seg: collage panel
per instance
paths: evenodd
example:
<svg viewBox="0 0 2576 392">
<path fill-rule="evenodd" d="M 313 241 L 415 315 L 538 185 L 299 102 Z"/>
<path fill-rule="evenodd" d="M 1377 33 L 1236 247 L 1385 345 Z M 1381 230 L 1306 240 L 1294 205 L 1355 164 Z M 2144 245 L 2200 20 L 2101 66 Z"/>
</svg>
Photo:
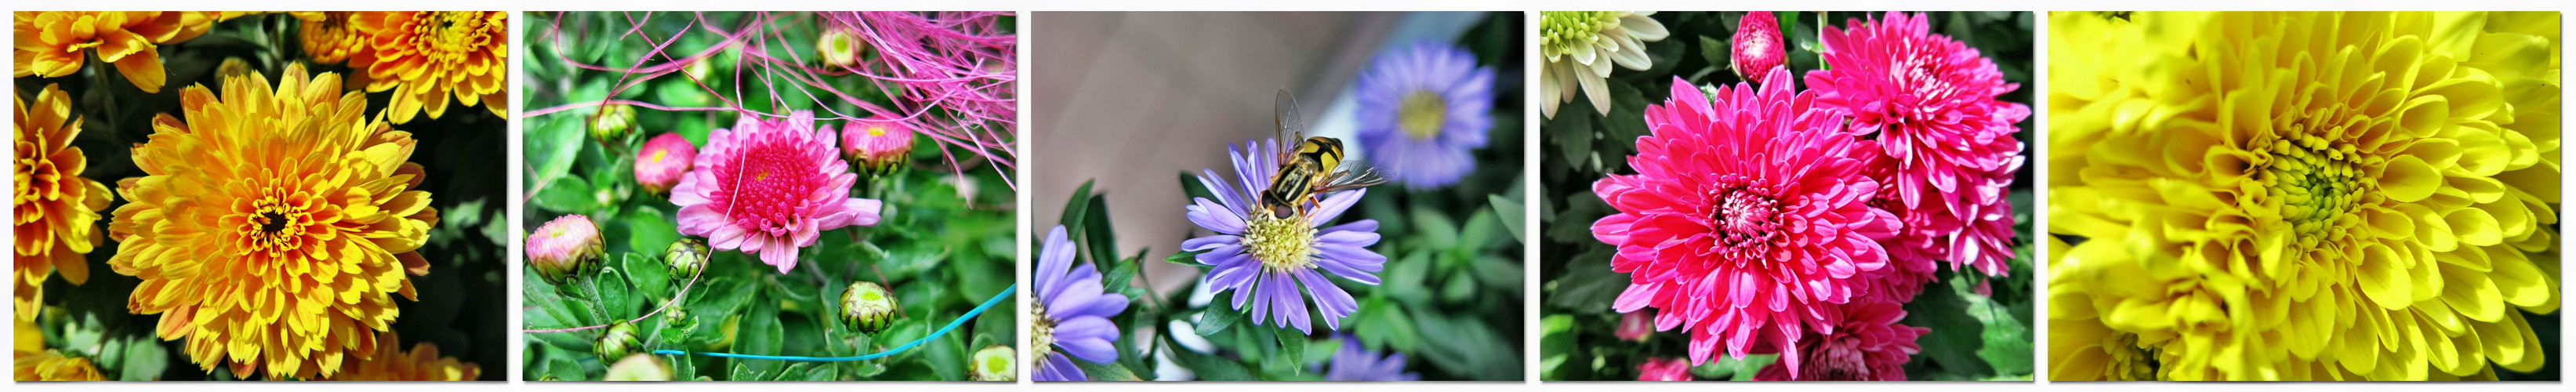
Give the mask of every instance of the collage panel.
<svg viewBox="0 0 2576 392">
<path fill-rule="evenodd" d="M 13 379 L 21 381 L 221 381 L 225 380 L 500 381 L 507 352 L 506 209 L 506 155 L 507 12 L 254 12 L 48 11 L 14 13 L 14 180 Z"/>
<path fill-rule="evenodd" d="M 2562 17 L 2558 12 L 2051 12 L 2049 72 L 2050 297 L 2048 356 L 2052 380 L 2559 380 L 2560 170 Z"/>
<path fill-rule="evenodd" d="M 1045 12 L 1033 18 L 1033 118 L 1034 189 L 1030 352 L 1037 381 L 1309 381 L 1523 380 L 1525 294 L 1522 253 L 1525 12 L 1281 12 Z"/>
<path fill-rule="evenodd" d="M 2034 370 L 2032 216 L 2031 129 L 2033 14 L 2024 12 L 1541 12 L 1541 190 L 1540 376 L 1546 381 L 1859 380 L 2028 381 Z"/>
<path fill-rule="evenodd" d="M 737 381 L 1008 381 L 1016 378 L 1015 216 L 1017 15 L 1006 12 L 530 12 L 524 148 L 526 172 L 524 319 L 524 379 L 537 381 L 668 380 Z"/>
</svg>

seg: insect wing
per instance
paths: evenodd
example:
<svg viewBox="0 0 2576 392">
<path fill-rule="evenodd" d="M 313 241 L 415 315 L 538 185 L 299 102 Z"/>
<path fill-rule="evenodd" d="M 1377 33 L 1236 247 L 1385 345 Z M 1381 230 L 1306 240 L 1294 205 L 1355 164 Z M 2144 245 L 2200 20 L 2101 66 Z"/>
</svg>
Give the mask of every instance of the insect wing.
<svg viewBox="0 0 2576 392">
<path fill-rule="evenodd" d="M 1274 116 L 1275 116 L 1277 136 L 1281 141 L 1294 143 L 1304 138 L 1303 131 L 1305 127 L 1302 117 L 1293 95 L 1288 89 L 1282 88 L 1277 91 L 1275 98 Z"/>
</svg>

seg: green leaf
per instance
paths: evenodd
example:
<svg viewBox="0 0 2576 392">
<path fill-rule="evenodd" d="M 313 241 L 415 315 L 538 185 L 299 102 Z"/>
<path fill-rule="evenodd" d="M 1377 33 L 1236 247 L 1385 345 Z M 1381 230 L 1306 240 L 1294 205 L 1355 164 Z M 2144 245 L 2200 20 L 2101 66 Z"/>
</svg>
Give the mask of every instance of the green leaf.
<svg viewBox="0 0 2576 392">
<path fill-rule="evenodd" d="M 554 182 L 539 191 L 529 203 L 545 210 L 570 213 L 588 214 L 602 210 L 607 207 L 600 203 L 594 188 L 589 182 L 567 177 L 567 180 Z"/>
<path fill-rule="evenodd" d="M 668 271 L 665 267 L 654 259 L 635 253 L 627 253 L 622 255 L 621 267 L 634 288 L 645 295 L 641 298 L 656 299 L 669 298 L 673 289 Z M 650 304 L 658 307 L 658 302 Z"/>
<path fill-rule="evenodd" d="M 1770 365 L 1778 359 L 1778 354 L 1759 354 L 1749 355 L 1741 359 L 1734 358 L 1723 354 L 1713 356 L 1714 360 L 1690 369 L 1690 373 L 1698 379 L 1715 380 L 1751 381 L 1763 367 Z"/>
<path fill-rule="evenodd" d="M 670 244 L 676 242 L 680 237 L 672 218 L 653 208 L 633 208 L 625 213 L 621 221 L 627 228 L 627 240 L 631 251 L 648 255 L 657 260 L 668 250 Z M 683 279 L 687 277 L 675 277 Z"/>
<path fill-rule="evenodd" d="M 1071 196 L 1064 206 L 1062 214 L 1058 224 L 1064 226 L 1069 230 L 1078 230 L 1082 228 L 1090 198 L 1090 190 L 1093 184 L 1093 180 L 1086 180 Z"/>
<path fill-rule="evenodd" d="M 1516 243 L 1522 240 L 1524 233 L 1523 228 L 1526 212 L 1523 204 L 1517 201 L 1506 198 L 1501 195 L 1487 195 L 1490 209 L 1495 212 L 1501 223 L 1508 231 L 1512 240 Z"/>
<path fill-rule="evenodd" d="M 1170 351 L 1176 362 L 1195 373 L 1199 379 L 1206 381 L 1259 381 L 1253 370 L 1239 363 L 1203 354 L 1187 349 L 1183 349 L 1167 335 L 1164 344 L 1175 349 Z"/>
<path fill-rule="evenodd" d="M 1190 198 L 1204 198 L 1213 201 L 1218 199 L 1210 190 L 1206 188 L 1204 183 L 1200 182 L 1196 176 L 1187 171 L 1182 171 L 1178 173 L 1180 185 L 1186 196 Z"/>
<path fill-rule="evenodd" d="M 1701 57 L 1710 64 L 1731 68 L 1731 46 L 1727 41 L 1704 35 L 1698 37 Z"/>
<path fill-rule="evenodd" d="M 1552 141 L 1560 147 L 1559 154 L 1576 168 L 1589 168 L 1592 150 L 1592 143 L 1595 129 L 1594 121 L 1595 113 L 1587 98 L 1578 98 L 1559 106 L 1556 117 L 1546 121 L 1543 125 L 1542 133 L 1552 137 Z"/>
<path fill-rule="evenodd" d="M 1550 305 L 1571 310 L 1578 314 L 1597 314 L 1610 311 L 1610 305 L 1620 293 L 1624 291 L 1630 282 L 1628 274 L 1614 272 L 1609 262 L 1616 248 L 1598 247 L 1575 256 L 1566 263 L 1567 272 L 1555 282 L 1555 292 L 1546 298 Z"/>
<path fill-rule="evenodd" d="M 1197 321 L 1193 325 L 1194 332 L 1201 336 L 1213 336 L 1242 320 L 1244 316 L 1241 312 L 1225 307 L 1223 303 L 1213 304 L 1201 313 Z"/>
<path fill-rule="evenodd" d="M 797 381 L 835 381 L 838 376 L 838 367 L 830 366 L 814 366 L 811 370 L 807 372 Z"/>
<path fill-rule="evenodd" d="M 1566 380 L 1565 376 L 1557 373 L 1557 369 L 1570 359 L 1571 354 L 1578 351 L 1575 342 L 1579 330 L 1573 316 L 1564 314 L 1554 314 L 1543 317 L 1541 325 L 1542 336 L 1541 343 L 1541 381 L 1556 380 Z"/>
<path fill-rule="evenodd" d="M 523 138 L 523 149 L 526 165 L 531 171 L 527 178 L 530 187 L 545 186 L 559 178 L 565 177 L 584 143 L 585 133 L 580 119 L 597 109 L 576 109 L 539 118 L 526 125 L 527 133 Z M 592 94 L 604 96 L 605 81 L 593 81 L 576 90 L 576 98 L 583 91 L 598 91 Z"/>
<path fill-rule="evenodd" d="M 1384 351 L 1390 348 L 1402 352 L 1414 352 L 1420 345 L 1422 331 L 1416 328 L 1413 319 L 1399 306 L 1382 298 L 1372 297 L 1364 301 L 1354 313 L 1347 325 L 1355 327 L 1357 336 L 1368 350 Z"/>
<path fill-rule="evenodd" d="M 1438 369 L 1470 379 L 1504 381 L 1521 379 L 1521 357 L 1512 341 L 1506 340 L 1489 326 L 1472 318 L 1450 317 L 1426 311 L 1413 314 L 1414 322 L 1421 326 L 1422 333 L 1438 338 L 1423 340 L 1418 351 L 1427 362 Z"/>
<path fill-rule="evenodd" d="M 1420 233 L 1424 246 L 1433 249 L 1443 250 L 1456 249 L 1460 243 L 1460 236 L 1457 224 L 1448 217 L 1433 209 L 1414 209 L 1410 215 L 1412 223 L 1416 226 L 1416 232 Z"/>
<path fill-rule="evenodd" d="M 1113 262 L 1118 259 L 1118 249 L 1114 230 L 1109 222 L 1111 214 L 1106 204 L 1106 195 L 1094 195 L 1089 198 L 1089 205 L 1085 210 L 1086 215 L 1082 233 L 1084 247 L 1088 249 L 1089 257 L 1094 263 Z"/>
<path fill-rule="evenodd" d="M 1970 375 L 1992 374 L 1991 366 L 1976 355 L 1983 340 L 1983 325 L 1977 320 L 1967 316 L 1968 301 L 1944 284 L 1928 285 L 1914 300 L 1903 305 L 1908 314 L 1901 322 L 1907 325 L 1928 327 L 1932 330 L 1916 340 L 1922 348 L 1921 355 L 1953 374 Z"/>
<path fill-rule="evenodd" d="M 1281 327 L 1283 328 L 1261 328 L 1270 330 L 1279 345 L 1279 353 L 1283 361 L 1288 364 L 1303 364 L 1306 360 L 1305 350 L 1307 346 L 1308 340 L 1304 333 L 1292 329 Z"/>
<path fill-rule="evenodd" d="M 1141 381 L 1136 375 L 1123 366 L 1100 364 L 1078 359 L 1068 358 L 1072 363 L 1093 381 Z M 1043 358 L 1033 358 L 1033 360 L 1043 361 Z"/>
<path fill-rule="evenodd" d="M 1109 264 L 1105 266 L 1095 266 L 1095 269 L 1102 268 L 1108 268 L 1102 276 L 1102 283 L 1105 290 L 1113 293 L 1128 287 L 1138 270 L 1141 259 L 1146 253 L 1140 251 L 1136 257 L 1130 258 L 1108 260 Z M 1142 301 L 1142 298 L 1130 298 L 1131 301 Z"/>
<path fill-rule="evenodd" d="M 567 358 L 557 357 L 547 361 L 544 371 L 562 381 L 591 381 L 591 377 L 585 377 L 587 372 L 581 364 Z"/>
<path fill-rule="evenodd" d="M 1478 251 L 1489 249 L 1491 245 L 1511 242 L 1499 238 L 1507 233 L 1496 215 L 1489 209 L 1477 209 L 1460 228 L 1459 239 L 1461 243 L 1460 249 L 1470 251 Z"/>
<path fill-rule="evenodd" d="M 129 381 L 146 381 L 157 380 L 166 369 L 168 360 L 167 350 L 160 345 L 146 341 L 125 345 L 123 359 L 120 366 L 122 375 L 118 380 Z M 391 344 L 381 342 L 378 344 Z"/>
<path fill-rule="evenodd" d="M 591 281 L 599 295 L 598 304 L 604 311 L 604 315 L 611 321 L 623 321 L 638 316 L 635 305 L 638 301 L 636 293 L 632 291 L 625 277 L 614 268 L 603 268 Z"/>
<path fill-rule="evenodd" d="M 1964 314 L 1977 320 L 1982 327 L 1979 337 L 1982 344 L 1976 351 L 1976 355 L 1990 365 L 1997 375 L 2026 375 L 2033 371 L 2033 345 L 2030 327 L 2015 317 L 2010 310 L 1986 297 L 1967 292 L 1965 285 L 1954 285 L 1955 294 L 1969 302 Z"/>
<path fill-rule="evenodd" d="M 735 353 L 758 355 L 781 355 L 785 333 L 779 315 L 779 310 L 775 301 L 758 301 L 750 305 L 752 310 L 741 319 L 736 342 L 732 349 Z M 737 367 L 737 380 L 758 380 L 767 379 L 785 365 L 780 361 L 753 360 L 735 362 L 750 365 L 746 368 Z M 740 376 L 744 370 L 750 371 L 749 377 Z"/>
<path fill-rule="evenodd" d="M 1198 262 L 1195 256 L 1207 252 L 1205 251 L 1186 251 L 1186 250 L 1167 257 L 1163 260 L 1167 262 L 1195 266 L 1205 266 Z"/>
</svg>

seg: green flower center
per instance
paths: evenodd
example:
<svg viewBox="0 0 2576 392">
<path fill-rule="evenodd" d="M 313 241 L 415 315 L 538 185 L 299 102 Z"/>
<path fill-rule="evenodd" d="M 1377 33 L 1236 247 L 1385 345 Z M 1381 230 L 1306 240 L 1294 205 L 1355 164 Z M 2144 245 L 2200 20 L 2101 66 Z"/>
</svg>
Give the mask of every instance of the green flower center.
<svg viewBox="0 0 2576 392">
<path fill-rule="evenodd" d="M 2361 157 L 2351 145 L 2336 145 L 2314 135 L 2294 134 L 2287 138 L 2275 141 L 2266 149 L 2271 159 L 2258 172 L 2259 180 L 2269 185 L 2271 196 L 2279 204 L 2282 219 L 2292 225 L 2302 244 L 2312 246 L 2322 240 L 2334 240 L 2335 227 L 2356 222 L 2338 222 L 2355 213 L 2365 189 L 2360 167 L 2355 163 Z"/>
<path fill-rule="evenodd" d="M 1316 231 L 1303 218 L 1278 218 L 1266 213 L 1255 213 L 1247 223 L 1248 228 L 1240 237 L 1248 253 L 1260 261 L 1266 269 L 1274 271 L 1289 271 L 1313 267 L 1312 260 Z"/>
<path fill-rule="evenodd" d="M 1416 139 L 1426 140 L 1438 137 L 1447 116 L 1447 103 L 1439 93 L 1427 90 L 1417 90 L 1407 95 L 1401 100 L 1397 114 L 1399 125 L 1406 134 Z"/>
<path fill-rule="evenodd" d="M 1542 13 L 1541 29 L 1543 54 L 1552 59 L 1570 51 L 1569 47 L 1573 44 L 1594 41 L 1601 31 L 1619 26 L 1619 17 L 1614 12 L 1602 11 L 1551 11 Z"/>
</svg>

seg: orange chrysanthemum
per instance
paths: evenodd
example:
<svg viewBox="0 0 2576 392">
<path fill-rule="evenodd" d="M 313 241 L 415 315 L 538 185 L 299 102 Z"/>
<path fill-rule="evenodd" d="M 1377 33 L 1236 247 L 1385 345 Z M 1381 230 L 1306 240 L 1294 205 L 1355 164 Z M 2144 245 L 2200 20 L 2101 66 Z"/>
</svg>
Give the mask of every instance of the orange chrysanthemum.
<svg viewBox="0 0 2576 392">
<path fill-rule="evenodd" d="M 464 106 L 483 105 L 496 115 L 506 115 L 507 12 L 363 12 L 355 15 L 349 23 L 367 47 L 350 57 L 350 66 L 364 71 L 367 92 L 395 91 L 388 113 L 395 124 L 408 123 L 419 112 L 426 111 L 430 119 L 439 118 L 446 110 L 450 96 Z"/>
<path fill-rule="evenodd" d="M 382 343 L 372 357 L 350 364 L 337 376 L 325 379 L 331 381 L 470 381 L 478 379 L 481 371 L 476 364 L 460 361 L 454 357 L 441 357 L 435 344 L 428 342 L 416 343 L 409 352 L 398 351 L 395 344 L 400 341 L 396 333 L 387 331 L 379 334 L 377 341 Z"/>
<path fill-rule="evenodd" d="M 330 64 L 339 64 L 367 47 L 349 24 L 355 12 L 332 11 L 328 12 L 298 13 L 294 15 L 301 20 L 298 36 L 303 50 L 315 63 Z"/>
<path fill-rule="evenodd" d="M 14 228 L 15 314 L 18 320 L 32 320 L 42 305 L 43 282 L 58 269 L 67 280 L 77 285 L 85 282 L 89 273 L 84 255 L 103 239 L 95 224 L 113 196 L 101 182 L 79 176 L 87 162 L 82 150 L 68 143 L 82 131 L 82 120 L 70 117 L 69 105 L 71 98 L 55 85 L 47 85 L 32 102 L 15 99 L 14 128 Z"/>
<path fill-rule="evenodd" d="M 48 11 L 44 12 L 17 12 L 12 23 L 15 36 L 13 77 L 61 77 L 77 71 L 85 62 L 85 50 L 94 49 L 100 60 L 113 64 L 119 73 L 143 91 L 157 93 L 166 82 L 167 74 L 157 51 L 158 45 L 188 41 L 209 30 L 216 15 L 194 12 L 141 12 L 137 11 L 91 12 Z"/>
<path fill-rule="evenodd" d="M 378 342 L 372 331 L 385 331 L 399 314 L 390 294 L 417 299 L 407 275 L 426 275 L 429 265 L 417 252 L 438 220 L 428 192 L 416 190 L 425 174 L 421 166 L 407 161 L 415 147 L 409 133 L 395 130 L 380 117 L 372 121 L 362 117 L 367 105 L 363 93 L 343 92 L 339 76 L 328 72 L 309 78 L 300 64 L 289 64 L 275 90 L 264 76 L 226 77 L 220 98 L 202 85 L 188 87 L 181 96 L 185 124 L 165 113 L 156 117 L 152 138 L 132 151 L 134 162 L 149 176 L 119 181 L 119 193 L 131 202 L 117 210 L 108 230 L 123 246 L 108 264 L 118 273 L 142 278 L 128 302 L 130 312 L 162 315 L 157 332 L 162 339 L 188 338 L 186 353 L 205 371 L 225 362 L 236 375 L 246 375 L 265 364 L 268 378 L 335 376 L 346 358 L 373 356 Z"/>
</svg>

